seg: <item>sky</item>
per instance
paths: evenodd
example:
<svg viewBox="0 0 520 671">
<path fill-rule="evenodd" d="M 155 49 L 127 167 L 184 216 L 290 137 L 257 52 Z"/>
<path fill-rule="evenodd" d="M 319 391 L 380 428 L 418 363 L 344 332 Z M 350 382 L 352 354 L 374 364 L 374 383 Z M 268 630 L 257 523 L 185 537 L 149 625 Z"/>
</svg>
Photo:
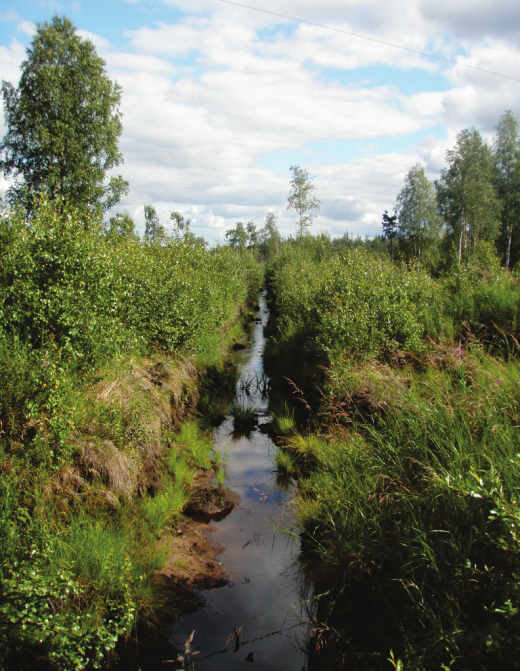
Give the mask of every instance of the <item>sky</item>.
<svg viewBox="0 0 520 671">
<path fill-rule="evenodd" d="M 211 242 L 225 242 L 225 233 L 240 221 L 262 227 L 269 212 L 275 213 L 283 236 L 296 234 L 296 212 L 286 209 L 292 165 L 307 169 L 322 205 L 310 232 L 366 237 L 380 234 L 382 213 L 393 208 L 409 168 L 420 162 L 430 179 L 436 179 L 445 165 L 446 151 L 454 148 L 459 131 L 475 126 L 491 144 L 499 118 L 510 109 L 520 122 L 520 2 L 513 0 L 299 0 L 183 0 L 2 0 L 0 7 L 0 79 L 16 84 L 37 25 L 57 15 L 69 17 L 82 37 L 90 39 L 105 62 L 107 75 L 122 86 L 121 109 L 124 129 L 119 142 L 125 162 L 114 171 L 129 180 L 130 192 L 112 212 L 127 211 L 143 233 L 145 205 L 154 205 L 162 223 L 167 225 L 174 210 L 190 219 L 192 231 Z M 0 135 L 6 133 L 2 108 L 0 115 Z M 0 176 L 0 192 L 9 184 Z"/>
</svg>

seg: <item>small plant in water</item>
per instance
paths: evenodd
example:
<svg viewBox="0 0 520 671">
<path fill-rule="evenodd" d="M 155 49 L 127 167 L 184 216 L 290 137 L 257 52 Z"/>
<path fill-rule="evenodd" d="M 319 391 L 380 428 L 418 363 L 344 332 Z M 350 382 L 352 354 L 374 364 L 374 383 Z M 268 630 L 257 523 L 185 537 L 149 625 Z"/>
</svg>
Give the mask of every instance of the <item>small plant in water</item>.
<svg viewBox="0 0 520 671">
<path fill-rule="evenodd" d="M 288 475 L 293 471 L 294 467 L 293 459 L 288 451 L 281 449 L 278 453 L 276 457 L 276 466 L 277 472 L 281 474 Z"/>
<path fill-rule="evenodd" d="M 248 407 L 244 407 L 238 404 L 233 404 L 230 409 L 230 413 L 235 420 L 244 421 L 254 421 L 256 418 L 256 414 L 253 409 Z"/>
<path fill-rule="evenodd" d="M 257 415 L 253 408 L 248 407 L 244 407 L 238 404 L 233 404 L 230 409 L 229 413 L 233 416 L 234 422 L 234 432 L 245 432 L 252 431 L 256 426 L 258 422 Z"/>
<path fill-rule="evenodd" d="M 184 653 L 179 655 L 175 661 L 181 664 L 180 669 L 183 671 L 191 671 L 195 668 L 193 662 L 191 662 L 191 657 L 198 654 L 198 651 L 192 651 L 191 646 L 195 633 L 194 629 L 191 634 L 186 641 L 184 645 Z"/>
</svg>

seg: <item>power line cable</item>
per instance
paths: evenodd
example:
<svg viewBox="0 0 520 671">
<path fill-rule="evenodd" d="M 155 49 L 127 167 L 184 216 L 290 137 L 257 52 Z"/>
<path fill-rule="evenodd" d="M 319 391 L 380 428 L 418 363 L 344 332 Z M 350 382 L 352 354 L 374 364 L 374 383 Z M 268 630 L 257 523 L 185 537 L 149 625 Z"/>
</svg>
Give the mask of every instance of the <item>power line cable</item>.
<svg viewBox="0 0 520 671">
<path fill-rule="evenodd" d="M 217 0 L 220 2 L 231 5 L 270 15 L 287 20 L 316 27 L 357 38 L 411 53 L 424 57 L 462 67 L 494 76 L 508 79 L 513 81 L 520 82 L 520 78 L 515 77 L 494 71 L 471 65 L 459 62 L 455 60 L 431 54 L 393 43 L 352 32 L 347 31 L 343 29 L 325 25 L 315 22 L 275 12 L 252 6 L 230 0 Z"/>
</svg>

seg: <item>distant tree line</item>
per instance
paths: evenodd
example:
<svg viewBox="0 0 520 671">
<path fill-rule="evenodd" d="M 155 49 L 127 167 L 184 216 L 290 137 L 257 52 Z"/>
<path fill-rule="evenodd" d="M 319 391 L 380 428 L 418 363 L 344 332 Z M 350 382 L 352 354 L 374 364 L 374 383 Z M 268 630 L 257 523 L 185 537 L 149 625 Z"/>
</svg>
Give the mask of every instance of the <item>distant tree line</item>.
<svg viewBox="0 0 520 671">
<path fill-rule="evenodd" d="M 383 234 L 388 242 L 390 255 L 408 260 L 414 259 L 433 268 L 474 260 L 494 248 L 507 269 L 513 267 L 520 259 L 520 134 L 517 121 L 511 111 L 506 111 L 498 122 L 492 147 L 487 144 L 478 130 L 472 127 L 459 132 L 455 148 L 446 152 L 446 164 L 438 180 L 430 182 L 422 165 L 416 164 L 407 173 L 403 187 L 397 197 L 392 216 L 386 210 L 382 220 Z"/>
</svg>

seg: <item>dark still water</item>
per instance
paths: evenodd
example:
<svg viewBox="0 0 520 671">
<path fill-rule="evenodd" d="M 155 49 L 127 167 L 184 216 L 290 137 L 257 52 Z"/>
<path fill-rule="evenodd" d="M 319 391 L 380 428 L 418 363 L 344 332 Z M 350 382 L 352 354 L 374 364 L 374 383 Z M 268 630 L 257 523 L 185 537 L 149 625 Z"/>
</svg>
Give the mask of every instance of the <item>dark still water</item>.
<svg viewBox="0 0 520 671">
<path fill-rule="evenodd" d="M 228 671 L 245 669 L 263 671 L 299 671 L 306 666 L 305 648 L 309 630 L 301 603 L 301 578 L 296 562 L 299 546 L 298 539 L 282 530 L 292 527 L 293 521 L 288 503 L 293 495 L 293 485 L 277 481 L 274 464 L 277 448 L 266 434 L 257 428 L 247 435 L 233 434 L 234 420 L 229 415 L 215 434 L 216 445 L 226 459 L 226 485 L 241 495 L 241 502 L 227 518 L 215 524 L 217 530 L 211 537 L 225 549 L 219 557 L 231 582 L 227 586 L 202 592 L 205 605 L 196 613 L 181 618 L 168 627 L 168 637 L 180 654 L 193 631 L 191 647 L 197 654 L 188 656 L 186 667 L 198 671 Z M 269 421 L 268 400 L 261 390 L 265 389 L 262 357 L 264 346 L 264 327 L 268 317 L 264 293 L 260 295 L 258 316 L 261 321 L 252 325 L 250 346 L 238 354 L 239 376 L 236 401 L 240 406 L 254 409 L 260 425 Z"/>
</svg>

